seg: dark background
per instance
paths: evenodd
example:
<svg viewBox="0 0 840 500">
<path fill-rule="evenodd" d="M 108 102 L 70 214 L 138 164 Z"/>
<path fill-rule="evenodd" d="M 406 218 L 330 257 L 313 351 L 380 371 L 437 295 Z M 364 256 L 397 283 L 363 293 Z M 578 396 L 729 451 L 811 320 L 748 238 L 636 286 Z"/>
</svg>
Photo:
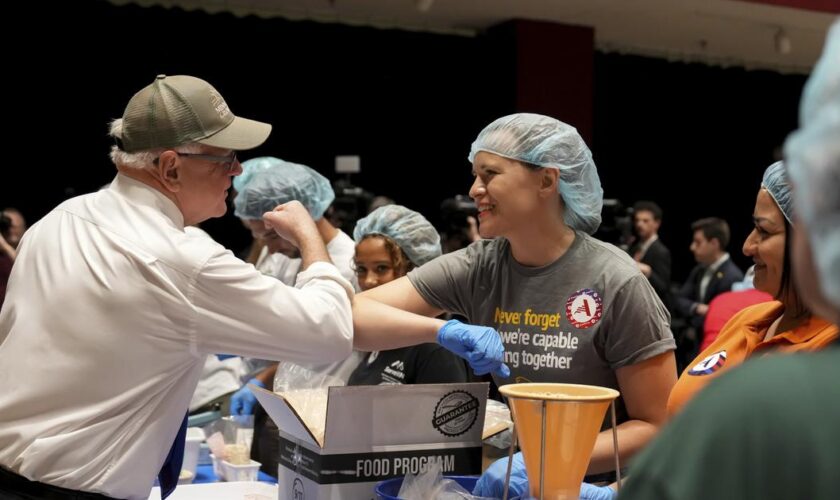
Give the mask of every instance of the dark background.
<svg viewBox="0 0 840 500">
<path fill-rule="evenodd" d="M 235 114 L 273 123 L 274 131 L 265 145 L 240 157 L 271 155 L 312 166 L 334 180 L 334 156 L 341 154 L 361 155 L 362 172 L 352 182 L 426 214 L 435 223 L 442 199 L 467 191 L 472 180 L 467 155 L 471 141 L 488 121 L 515 110 L 503 83 L 512 80 L 509 61 L 503 63 L 491 36 L 464 37 L 377 29 L 154 8 L 120 7 L 97 1 L 38 2 L 6 18 L 23 37 L 4 33 L 7 158 L 0 205 L 19 207 L 31 224 L 67 197 L 93 191 L 111 180 L 116 172 L 107 157 L 110 145 L 106 123 L 120 116 L 129 98 L 158 74 L 190 74 L 208 80 L 222 93 Z M 607 197 L 629 204 L 638 199 L 656 200 L 666 212 L 661 236 L 674 255 L 674 280 L 682 281 L 694 262 L 688 250 L 692 220 L 718 215 L 730 221 L 734 238 L 730 250 L 740 266 L 749 265 L 739 249 L 751 225 L 752 208 L 764 168 L 775 160 L 786 135 L 796 126 L 797 106 L 805 76 L 673 62 L 634 56 L 598 53 L 594 55 L 593 131 L 590 143 Z M 237 251 L 248 243 L 249 236 L 231 213 L 202 226 L 222 243 Z M 560 69 L 575 79 L 575 67 Z M 551 65 L 552 53 L 546 48 L 545 63 Z"/>
</svg>

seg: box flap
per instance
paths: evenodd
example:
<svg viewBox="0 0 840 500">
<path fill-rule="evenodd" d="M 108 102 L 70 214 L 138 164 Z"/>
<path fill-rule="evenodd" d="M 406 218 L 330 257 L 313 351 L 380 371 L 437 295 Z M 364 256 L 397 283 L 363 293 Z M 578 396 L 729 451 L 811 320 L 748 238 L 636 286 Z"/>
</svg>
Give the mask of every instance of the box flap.
<svg viewBox="0 0 840 500">
<path fill-rule="evenodd" d="M 310 445 L 320 448 L 321 446 L 313 434 L 306 426 L 301 418 L 288 402 L 280 395 L 251 384 L 247 386 L 252 390 L 256 397 L 267 413 L 281 430 Z"/>
<path fill-rule="evenodd" d="M 486 402 L 489 389 L 489 383 L 396 385 L 330 387 L 323 450 L 332 452 L 341 450 L 438 443 L 455 446 L 481 445 Z"/>
</svg>

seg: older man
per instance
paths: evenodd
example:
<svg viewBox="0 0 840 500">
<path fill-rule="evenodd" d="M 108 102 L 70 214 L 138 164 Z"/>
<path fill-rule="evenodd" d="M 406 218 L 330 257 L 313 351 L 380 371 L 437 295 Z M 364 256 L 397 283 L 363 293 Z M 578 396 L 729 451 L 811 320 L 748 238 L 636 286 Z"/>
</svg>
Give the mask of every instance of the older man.
<svg viewBox="0 0 840 500">
<path fill-rule="evenodd" d="M 301 362 L 329 362 L 349 356 L 353 342 L 351 315 L 352 286 L 330 262 L 323 242 L 310 216 L 298 201 L 283 205 L 265 216 L 266 223 L 301 249 L 302 266 L 295 289 L 261 274 L 209 239 L 185 233 L 183 227 L 224 214 L 231 178 L 242 171 L 234 151 L 258 147 L 268 136 L 271 125 L 235 117 L 220 94 L 208 83 L 192 76 L 159 76 L 130 100 L 121 119 L 111 125 L 118 145 L 111 153 L 119 174 L 107 189 L 66 201 L 33 226 L 22 239 L 0 319 L 0 493 L 3 499 L 58 498 L 146 498 L 157 474 L 166 496 L 175 487 L 182 457 L 185 415 L 207 354 L 228 353 Z M 464 325 L 456 339 L 438 335 L 442 344 L 499 364 L 502 351 L 496 332 Z M 427 329 L 400 333 L 398 342 L 410 344 L 430 341 L 438 332 Z M 376 345 L 375 336 L 355 340 Z"/>
</svg>

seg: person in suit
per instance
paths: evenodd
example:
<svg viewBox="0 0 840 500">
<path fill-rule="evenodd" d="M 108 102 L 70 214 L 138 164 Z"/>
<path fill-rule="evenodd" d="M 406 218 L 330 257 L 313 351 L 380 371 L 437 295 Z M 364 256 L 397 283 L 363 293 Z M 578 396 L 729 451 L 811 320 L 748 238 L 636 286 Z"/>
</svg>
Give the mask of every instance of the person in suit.
<svg viewBox="0 0 840 500">
<path fill-rule="evenodd" d="M 670 290 L 671 274 L 671 255 L 669 250 L 658 237 L 658 232 L 662 219 L 662 209 L 655 203 L 651 201 L 639 201 L 634 206 L 633 214 L 634 226 L 637 236 L 635 243 L 630 247 L 629 252 L 636 262 L 640 270 L 648 279 L 657 294 L 668 309 L 672 309 L 672 303 Z"/>
<path fill-rule="evenodd" d="M 676 298 L 677 311 L 689 320 L 692 326 L 699 330 L 703 325 L 709 302 L 716 296 L 731 289 L 733 284 L 743 280 L 743 273 L 732 261 L 726 249 L 729 242 L 730 232 L 727 222 L 718 218 L 705 218 L 692 223 L 693 238 L 690 248 L 697 263 L 682 286 Z"/>
<path fill-rule="evenodd" d="M 730 230 L 727 222 L 718 218 L 704 218 L 692 223 L 693 238 L 690 247 L 697 263 L 675 297 L 675 305 L 676 313 L 687 321 L 689 327 L 676 336 L 678 341 L 678 360 L 692 360 L 697 353 L 706 315 L 708 311 L 708 305 L 717 295 L 731 290 L 733 284 L 743 280 L 743 273 L 732 261 L 726 249 L 730 238 Z"/>
</svg>

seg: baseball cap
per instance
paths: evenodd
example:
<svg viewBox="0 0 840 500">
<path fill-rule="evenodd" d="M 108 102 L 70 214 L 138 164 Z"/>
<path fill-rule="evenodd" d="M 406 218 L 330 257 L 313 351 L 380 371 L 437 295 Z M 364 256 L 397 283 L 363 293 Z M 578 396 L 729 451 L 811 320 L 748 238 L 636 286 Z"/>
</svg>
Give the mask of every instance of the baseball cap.
<svg viewBox="0 0 840 500">
<path fill-rule="evenodd" d="M 181 75 L 172 76 L 158 75 L 153 83 L 136 93 L 129 102 L 123 114 L 122 136 L 119 142 L 120 149 L 129 153 L 158 148 L 170 148 L 193 142 L 231 150 L 245 150 L 255 148 L 264 142 L 270 133 L 272 125 L 235 116 L 219 92 L 206 81 L 191 76 Z"/>
</svg>

